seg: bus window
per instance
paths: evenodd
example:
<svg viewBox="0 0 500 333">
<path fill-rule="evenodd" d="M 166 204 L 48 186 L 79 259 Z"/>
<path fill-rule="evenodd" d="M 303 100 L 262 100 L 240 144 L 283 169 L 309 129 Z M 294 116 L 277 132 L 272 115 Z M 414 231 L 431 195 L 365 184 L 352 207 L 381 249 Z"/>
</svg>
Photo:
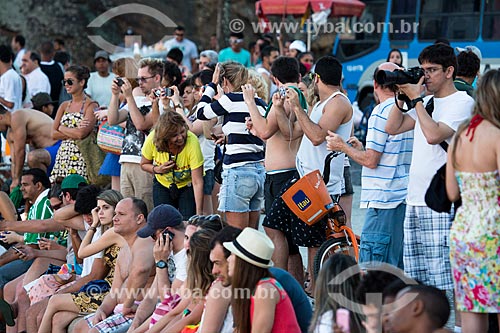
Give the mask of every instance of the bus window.
<svg viewBox="0 0 500 333">
<path fill-rule="evenodd" d="M 356 19 L 351 20 L 351 31 L 341 36 L 337 50 L 336 57 L 342 62 L 358 58 L 365 54 L 367 54 L 378 48 L 383 30 L 383 23 L 385 20 L 385 13 L 387 6 L 387 1 L 381 0 L 363 0 L 366 6 L 360 19 L 356 20 Z"/>
<path fill-rule="evenodd" d="M 414 35 L 413 29 L 415 21 L 417 2 L 416 0 L 402 0 L 398 1 L 392 1 L 391 16 L 390 20 L 392 29 L 389 34 L 389 39 L 392 40 L 409 41 L 413 39 Z"/>
<path fill-rule="evenodd" d="M 487 1 L 485 5 L 485 10 L 482 35 L 483 39 L 488 40 L 500 40 L 500 0 L 493 0 L 491 1 Z"/>
<path fill-rule="evenodd" d="M 467 0 L 453 1 L 441 0 L 437 1 L 423 0 L 422 2 L 421 13 L 418 31 L 420 40 L 434 40 L 441 37 L 445 37 L 451 41 L 473 41 L 477 39 L 479 35 L 480 0 Z"/>
</svg>

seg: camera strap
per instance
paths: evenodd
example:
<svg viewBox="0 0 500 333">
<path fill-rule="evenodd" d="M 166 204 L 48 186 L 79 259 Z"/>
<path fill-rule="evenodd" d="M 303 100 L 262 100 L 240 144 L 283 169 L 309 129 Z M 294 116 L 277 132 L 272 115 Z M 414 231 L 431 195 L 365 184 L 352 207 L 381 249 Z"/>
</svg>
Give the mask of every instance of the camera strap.
<svg viewBox="0 0 500 333">
<path fill-rule="evenodd" d="M 425 107 L 425 109 L 431 118 L 434 110 L 434 97 L 431 97 Z M 439 144 L 445 152 L 447 152 L 449 144 L 448 146 L 448 143 L 444 140 Z"/>
</svg>

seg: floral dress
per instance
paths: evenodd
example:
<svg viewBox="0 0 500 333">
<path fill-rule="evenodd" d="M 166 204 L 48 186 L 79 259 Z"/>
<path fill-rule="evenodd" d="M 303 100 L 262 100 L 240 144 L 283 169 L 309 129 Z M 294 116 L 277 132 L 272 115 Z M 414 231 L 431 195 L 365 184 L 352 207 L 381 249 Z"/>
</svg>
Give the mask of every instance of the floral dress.
<svg viewBox="0 0 500 333">
<path fill-rule="evenodd" d="M 455 172 L 461 192 L 463 204 L 458 210 L 450 232 L 450 256 L 456 295 L 456 303 L 458 310 L 466 312 L 487 313 L 500 313 L 500 176 L 498 171 L 479 173 Z"/>
<path fill-rule="evenodd" d="M 71 294 L 74 304 L 78 307 L 81 313 L 92 313 L 96 312 L 98 308 L 101 304 L 105 297 L 110 291 L 103 293 L 94 293 L 79 292 Z M 103 257 L 107 266 L 109 267 L 109 271 L 104 279 L 111 286 L 114 278 L 115 268 L 117 259 L 120 249 L 117 245 L 112 245 L 105 250 Z"/>
<path fill-rule="evenodd" d="M 75 139 L 67 139 L 62 141 L 61 145 L 57 153 L 55 164 L 50 177 L 51 182 L 55 181 L 57 177 L 65 177 L 70 174 L 78 174 L 87 179 L 88 177 L 86 164 Z M 84 117 L 84 112 L 85 98 L 84 100 L 80 112 L 68 112 L 71 102 L 69 104 L 60 120 L 60 124 L 69 128 L 77 128 L 79 124 Z"/>
</svg>

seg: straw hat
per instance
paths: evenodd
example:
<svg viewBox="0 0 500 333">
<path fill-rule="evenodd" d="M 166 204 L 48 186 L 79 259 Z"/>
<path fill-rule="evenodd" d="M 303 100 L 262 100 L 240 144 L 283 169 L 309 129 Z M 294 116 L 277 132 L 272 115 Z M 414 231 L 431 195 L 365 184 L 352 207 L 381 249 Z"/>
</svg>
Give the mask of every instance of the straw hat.
<svg viewBox="0 0 500 333">
<path fill-rule="evenodd" d="M 233 242 L 224 242 L 223 246 L 228 250 L 243 260 L 258 267 L 267 268 L 273 266 L 271 259 L 274 249 L 274 245 L 271 239 L 266 235 L 252 228 L 246 227 Z"/>
</svg>

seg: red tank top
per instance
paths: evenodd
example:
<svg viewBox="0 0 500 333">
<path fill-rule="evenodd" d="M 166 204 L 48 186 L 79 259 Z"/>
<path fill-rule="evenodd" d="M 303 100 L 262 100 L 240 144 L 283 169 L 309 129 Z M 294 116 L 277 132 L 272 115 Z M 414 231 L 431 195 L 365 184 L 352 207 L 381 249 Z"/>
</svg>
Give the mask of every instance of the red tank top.
<svg viewBox="0 0 500 333">
<path fill-rule="evenodd" d="M 257 285 L 258 286 L 264 283 L 269 283 L 273 285 L 278 291 L 280 296 L 280 300 L 276 305 L 275 311 L 274 322 L 271 333 L 280 333 L 284 332 L 291 333 L 301 333 L 301 331 L 296 318 L 294 309 L 292 305 L 291 301 L 286 292 L 281 285 L 276 279 L 272 278 L 264 278 L 259 281 Z M 251 299 L 250 314 L 250 319 L 253 323 L 254 305 L 254 296 L 252 295 Z M 289 315 L 293 313 L 293 316 Z"/>
</svg>

